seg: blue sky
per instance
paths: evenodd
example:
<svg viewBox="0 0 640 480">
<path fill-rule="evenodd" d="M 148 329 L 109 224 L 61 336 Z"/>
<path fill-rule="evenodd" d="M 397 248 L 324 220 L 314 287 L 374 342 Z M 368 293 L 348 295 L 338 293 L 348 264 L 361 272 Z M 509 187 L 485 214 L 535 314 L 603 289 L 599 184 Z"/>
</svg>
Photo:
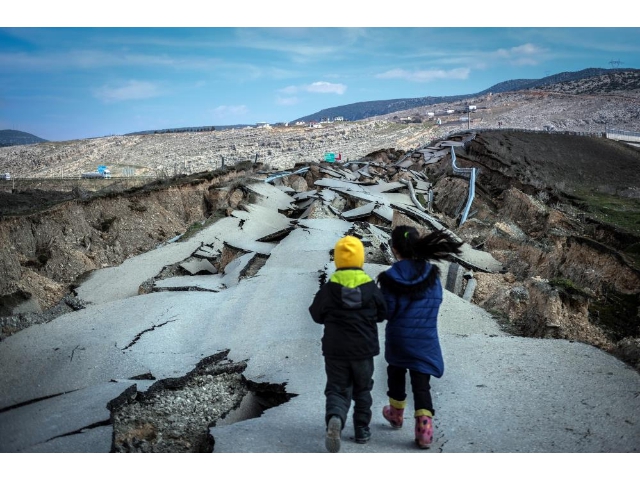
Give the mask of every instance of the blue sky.
<svg viewBox="0 0 640 480">
<path fill-rule="evenodd" d="M 234 9 L 226 9 L 226 20 L 235 19 L 233 27 L 214 23 L 192 23 L 220 12 L 209 7 L 182 9 L 183 16 L 169 12 L 155 21 L 147 16 L 148 9 L 136 10 L 122 24 L 116 1 L 108 13 L 62 20 L 60 11 L 41 8 L 37 16 L 20 10 L 0 23 L 0 129 L 19 129 L 49 140 L 67 140 L 174 127 L 243 124 L 290 121 L 326 108 L 364 101 L 474 93 L 509 79 L 534 78 L 592 67 L 611 68 L 611 61 L 621 61 L 620 67 L 640 68 L 640 27 L 598 25 L 596 19 L 566 27 L 519 25 L 492 23 L 443 27 L 434 25 L 433 10 L 423 9 L 426 26 L 404 25 L 392 15 L 364 18 L 363 24 L 333 22 L 335 10 L 316 15 L 320 21 L 315 25 L 303 16 L 282 20 L 281 15 L 256 9 L 248 17 L 246 2 Z M 298 8 L 305 4 L 313 17 L 312 3 L 290 2 Z M 329 1 L 322 4 L 337 9 L 340 3 Z"/>
</svg>

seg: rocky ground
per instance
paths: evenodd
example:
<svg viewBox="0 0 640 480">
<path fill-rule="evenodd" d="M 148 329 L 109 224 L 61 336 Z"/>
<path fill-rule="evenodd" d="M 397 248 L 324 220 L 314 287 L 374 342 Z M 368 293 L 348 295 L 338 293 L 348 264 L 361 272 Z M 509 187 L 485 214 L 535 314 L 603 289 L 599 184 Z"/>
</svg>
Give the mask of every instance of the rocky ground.
<svg viewBox="0 0 640 480">
<path fill-rule="evenodd" d="M 244 162 L 261 162 L 266 168 L 277 169 L 291 168 L 296 163 L 322 160 L 327 152 L 341 154 L 343 159 L 357 160 L 374 150 L 391 147 L 408 149 L 431 140 L 441 133 L 433 125 L 423 124 L 404 125 L 394 122 L 376 121 L 323 123 L 322 128 L 290 127 L 237 129 L 195 133 L 191 132 L 144 135 L 118 136 L 63 142 L 50 142 L 31 145 L 0 148 L 0 171 L 9 172 L 14 178 L 35 177 L 55 178 L 79 176 L 82 172 L 95 170 L 98 165 L 106 164 L 115 177 L 130 175 L 160 178 L 176 175 L 211 170 Z"/>
<path fill-rule="evenodd" d="M 439 116 L 445 127 L 454 123 L 478 129 L 499 127 L 538 130 L 553 129 L 557 131 L 566 131 L 592 133 L 603 132 L 607 129 L 615 129 L 638 132 L 640 122 L 640 75 L 636 72 L 624 72 L 599 77 L 550 85 L 539 89 L 483 95 L 460 102 L 441 104 L 393 113 L 375 118 L 388 120 L 410 117 L 433 123 Z M 469 121 L 460 121 L 466 114 L 467 105 L 475 105 L 478 109 L 471 113 Z M 437 113 L 433 118 L 429 118 L 428 112 Z M 455 110 L 452 114 L 443 113 L 449 110 Z"/>
</svg>

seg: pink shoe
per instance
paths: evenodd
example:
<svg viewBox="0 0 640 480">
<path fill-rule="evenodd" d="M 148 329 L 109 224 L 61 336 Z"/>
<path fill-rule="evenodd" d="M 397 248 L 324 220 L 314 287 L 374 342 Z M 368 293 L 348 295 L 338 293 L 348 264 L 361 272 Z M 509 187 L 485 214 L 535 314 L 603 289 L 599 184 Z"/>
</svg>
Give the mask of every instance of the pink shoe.
<svg viewBox="0 0 640 480">
<path fill-rule="evenodd" d="M 404 409 L 399 409 L 394 407 L 390 405 L 386 405 L 383 409 L 382 413 L 384 418 L 389 422 L 392 428 L 397 429 L 401 428 L 403 424 L 403 419 Z"/>
<path fill-rule="evenodd" d="M 418 447 L 422 449 L 426 449 L 430 448 L 432 442 L 433 436 L 433 422 L 431 416 L 419 416 L 415 418 L 415 442 Z"/>
</svg>

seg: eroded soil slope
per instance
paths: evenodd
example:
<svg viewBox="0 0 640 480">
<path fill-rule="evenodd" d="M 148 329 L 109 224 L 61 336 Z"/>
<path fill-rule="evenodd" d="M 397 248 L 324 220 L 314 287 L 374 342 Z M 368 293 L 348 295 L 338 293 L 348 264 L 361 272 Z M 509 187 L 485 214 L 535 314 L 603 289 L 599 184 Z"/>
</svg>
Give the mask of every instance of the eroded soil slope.
<svg viewBox="0 0 640 480">
<path fill-rule="evenodd" d="M 39 315 L 53 308 L 55 316 L 80 307 L 74 300 L 70 290 L 87 273 L 97 269 L 118 265 L 128 258 L 150 250 L 165 242 L 224 216 L 227 208 L 235 208 L 243 198 L 241 183 L 249 170 L 238 167 L 160 181 L 119 193 L 93 194 L 83 199 L 59 192 L 38 192 L 32 195 L 27 192 L 8 194 L 2 210 L 13 214 L 0 218 L 0 242 L 8 247 L 0 250 L 0 269 L 3 273 L 0 277 L 0 339 L 32 324 L 50 320 L 52 315 Z M 30 215 L 20 215 L 25 208 Z"/>
<path fill-rule="evenodd" d="M 480 133 L 468 146 L 468 150 L 459 156 L 461 165 L 465 165 L 466 160 L 481 168 L 479 181 L 481 185 L 500 185 L 501 175 L 505 180 L 504 184 L 518 185 L 529 192 L 542 189 L 571 194 L 588 191 L 600 191 L 630 197 L 640 198 L 640 150 L 624 143 L 597 137 L 565 134 L 533 133 L 514 131 L 493 131 Z"/>
<path fill-rule="evenodd" d="M 582 136 L 493 131 L 480 133 L 463 148 L 456 148 L 457 165 L 479 168 L 475 199 L 470 219 L 460 227 L 458 233 L 473 245 L 489 251 L 506 266 L 505 274 L 477 273 L 478 287 L 474 296 L 475 302 L 498 315 L 519 333 L 531 336 L 572 339 L 592 344 L 637 363 L 640 332 L 640 272 L 637 252 L 640 245 L 640 174 L 636 166 L 640 164 L 640 150 L 610 140 Z M 441 162 L 426 168 L 435 183 L 437 209 L 453 224 L 459 219 L 460 199 L 468 187 L 468 180 L 451 175 L 450 164 Z"/>
</svg>

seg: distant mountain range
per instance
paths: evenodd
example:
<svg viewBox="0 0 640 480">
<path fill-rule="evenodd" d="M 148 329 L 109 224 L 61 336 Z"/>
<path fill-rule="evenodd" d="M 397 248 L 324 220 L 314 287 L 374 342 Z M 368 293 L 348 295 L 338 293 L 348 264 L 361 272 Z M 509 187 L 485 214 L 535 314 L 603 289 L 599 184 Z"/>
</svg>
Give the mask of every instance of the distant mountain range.
<svg viewBox="0 0 640 480">
<path fill-rule="evenodd" d="M 487 89 L 477 93 L 453 96 L 435 96 L 361 102 L 325 109 L 312 114 L 299 118 L 293 121 L 317 121 L 323 118 L 332 118 L 342 116 L 344 120 L 353 121 L 434 104 L 459 102 L 466 99 L 485 95 L 489 93 L 499 93 L 517 91 L 543 87 L 554 84 L 571 81 L 575 81 L 617 72 L 638 71 L 637 69 L 612 69 L 590 68 L 575 72 L 565 72 L 538 79 L 525 79 L 511 80 L 499 83 Z"/>
<path fill-rule="evenodd" d="M 0 130 L 0 147 L 10 146 L 17 145 L 25 145 L 46 142 L 49 141 L 33 135 L 25 132 L 14 130 L 8 129 L 6 130 Z"/>
<path fill-rule="evenodd" d="M 312 114 L 293 120 L 292 122 L 301 121 L 308 122 L 314 120 L 318 121 L 324 118 L 342 117 L 349 122 L 430 105 L 445 103 L 452 103 L 492 93 L 499 93 L 519 91 L 530 89 L 540 89 L 556 84 L 575 81 L 622 72 L 640 72 L 638 69 L 615 69 L 589 68 L 575 72 L 565 72 L 537 79 L 520 79 L 504 81 L 480 92 L 469 94 L 453 96 L 432 96 L 361 102 L 324 109 Z M 31 134 L 15 130 L 0 130 L 0 147 L 39 143 L 48 141 Z M 161 133 L 194 132 L 220 130 L 246 127 L 242 125 L 183 127 L 170 129 L 141 131 L 127 134 L 132 135 Z"/>
</svg>

